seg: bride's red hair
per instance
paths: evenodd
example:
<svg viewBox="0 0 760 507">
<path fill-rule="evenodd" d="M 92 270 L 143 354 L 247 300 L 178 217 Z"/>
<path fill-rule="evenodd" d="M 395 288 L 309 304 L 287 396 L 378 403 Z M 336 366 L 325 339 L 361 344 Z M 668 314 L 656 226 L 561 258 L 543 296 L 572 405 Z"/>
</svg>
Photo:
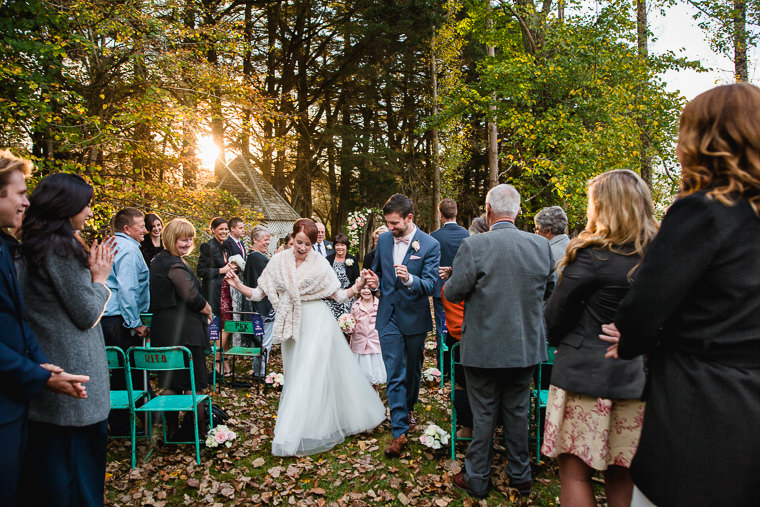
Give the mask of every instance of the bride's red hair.
<svg viewBox="0 0 760 507">
<path fill-rule="evenodd" d="M 312 244 L 314 244 L 317 242 L 318 232 L 315 222 L 310 219 L 306 218 L 301 218 L 294 223 L 293 230 L 293 235 L 294 239 L 299 232 L 303 232 L 309 239 Z"/>
</svg>

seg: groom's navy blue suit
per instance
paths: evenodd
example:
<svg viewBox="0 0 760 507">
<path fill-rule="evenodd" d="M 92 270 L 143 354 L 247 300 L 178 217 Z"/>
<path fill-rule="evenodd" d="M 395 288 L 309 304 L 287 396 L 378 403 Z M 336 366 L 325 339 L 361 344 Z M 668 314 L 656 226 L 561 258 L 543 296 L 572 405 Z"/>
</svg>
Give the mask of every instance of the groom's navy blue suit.
<svg viewBox="0 0 760 507">
<path fill-rule="evenodd" d="M 424 357 L 424 344 L 426 333 L 433 329 L 428 298 L 432 295 L 437 282 L 440 257 L 440 243 L 417 228 L 402 263 L 413 278 L 411 286 L 407 287 L 396 277 L 393 259 L 394 238 L 391 232 L 384 233 L 378 239 L 375 259 L 372 268 L 378 277 L 381 294 L 376 321 L 387 378 L 387 399 L 391 414 L 392 434 L 394 438 L 407 433 L 409 428 L 408 412 L 413 409 L 418 397 L 421 369 Z"/>
</svg>

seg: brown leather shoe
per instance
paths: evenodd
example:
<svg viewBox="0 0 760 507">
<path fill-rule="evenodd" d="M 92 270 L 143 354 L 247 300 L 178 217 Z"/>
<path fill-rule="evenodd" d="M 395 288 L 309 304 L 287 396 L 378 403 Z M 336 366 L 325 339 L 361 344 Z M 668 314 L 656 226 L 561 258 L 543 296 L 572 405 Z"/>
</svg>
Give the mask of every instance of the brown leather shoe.
<svg viewBox="0 0 760 507">
<path fill-rule="evenodd" d="M 468 486 L 464 477 L 466 472 L 462 471 L 454 475 L 452 479 L 453 484 L 456 488 L 465 492 L 471 496 L 481 499 L 487 498 L 488 494 L 487 493 L 482 495 L 476 493 Z"/>
<path fill-rule="evenodd" d="M 532 488 L 532 480 L 524 483 L 509 483 L 509 487 L 516 490 L 520 496 L 526 497 L 530 496 Z"/>
<path fill-rule="evenodd" d="M 387 457 L 392 458 L 396 458 L 400 456 L 402 451 L 406 447 L 407 443 L 407 436 L 402 434 L 400 437 L 393 438 L 391 442 L 384 452 Z"/>
<path fill-rule="evenodd" d="M 413 432 L 417 425 L 417 421 L 412 411 L 411 410 L 408 414 L 409 428 L 409 432 Z"/>
</svg>

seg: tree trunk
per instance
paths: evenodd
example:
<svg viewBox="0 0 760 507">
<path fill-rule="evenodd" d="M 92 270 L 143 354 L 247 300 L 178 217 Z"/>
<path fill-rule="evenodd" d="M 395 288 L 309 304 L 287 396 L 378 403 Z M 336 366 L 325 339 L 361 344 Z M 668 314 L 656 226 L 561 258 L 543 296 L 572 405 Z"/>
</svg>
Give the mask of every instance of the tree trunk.
<svg viewBox="0 0 760 507">
<path fill-rule="evenodd" d="M 747 39 L 746 20 L 747 0 L 733 0 L 733 13 L 732 11 L 734 34 L 734 50 L 735 80 L 741 82 L 748 82 L 747 49 Z"/>
<path fill-rule="evenodd" d="M 436 229 L 440 228 L 440 216 L 436 209 L 441 199 L 440 180 L 439 145 L 439 132 L 438 128 L 433 128 L 432 135 L 432 156 L 433 190 L 431 212 L 431 218 L 432 228 Z M 431 43 L 431 71 L 432 93 L 432 111 L 434 116 L 438 114 L 438 94 L 437 73 L 436 50 L 435 44 L 436 40 L 435 31 Z"/>
<path fill-rule="evenodd" d="M 643 117 L 639 117 L 637 121 L 639 128 L 640 152 L 640 176 L 651 188 L 652 184 L 652 173 L 651 138 L 648 126 L 646 121 Z M 645 61 L 648 57 L 648 27 L 646 7 L 646 0 L 637 0 L 637 35 L 638 55 L 640 60 Z"/>
<path fill-rule="evenodd" d="M 499 176 L 498 165 L 498 133 L 496 124 L 494 120 L 496 107 L 494 103 L 488 106 L 490 112 L 487 125 L 488 139 L 488 156 L 489 178 L 489 189 L 497 185 Z M 491 45 L 487 45 L 487 56 L 490 58 L 495 58 L 495 47 Z M 492 20 L 488 19 L 488 26 L 492 27 Z M 490 12 L 490 0 L 487 6 Z"/>
</svg>

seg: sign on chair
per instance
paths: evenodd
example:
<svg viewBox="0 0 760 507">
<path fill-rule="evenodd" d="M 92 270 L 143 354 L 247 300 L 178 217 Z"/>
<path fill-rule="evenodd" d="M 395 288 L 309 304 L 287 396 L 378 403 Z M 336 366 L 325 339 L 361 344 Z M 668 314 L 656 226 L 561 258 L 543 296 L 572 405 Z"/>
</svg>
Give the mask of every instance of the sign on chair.
<svg viewBox="0 0 760 507">
<path fill-rule="evenodd" d="M 220 321 L 219 317 L 214 317 L 210 323 L 208 327 L 209 335 L 209 341 L 214 342 L 219 341 L 220 337 Z"/>
</svg>

